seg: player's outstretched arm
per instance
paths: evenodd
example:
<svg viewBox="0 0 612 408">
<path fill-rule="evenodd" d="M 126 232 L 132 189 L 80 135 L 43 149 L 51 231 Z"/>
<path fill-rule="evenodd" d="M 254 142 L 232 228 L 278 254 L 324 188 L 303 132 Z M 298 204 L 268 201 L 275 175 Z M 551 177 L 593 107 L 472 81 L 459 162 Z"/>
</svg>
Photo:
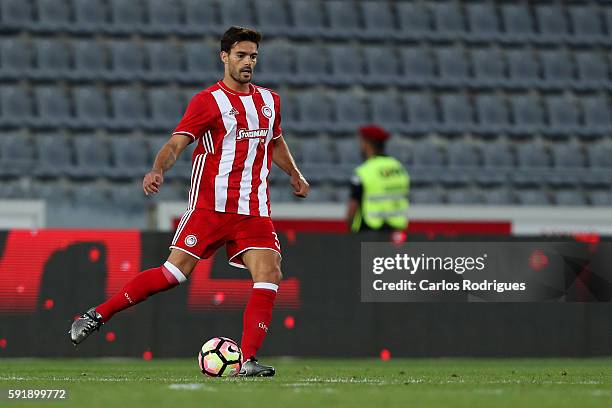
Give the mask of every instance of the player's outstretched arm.
<svg viewBox="0 0 612 408">
<path fill-rule="evenodd" d="M 163 174 L 173 166 L 178 157 L 189 143 L 190 139 L 182 134 L 174 134 L 168 141 L 159 151 L 154 162 L 152 170 L 144 176 L 143 183 L 143 189 L 146 195 L 158 193 L 163 181 Z"/>
<path fill-rule="evenodd" d="M 308 195 L 310 188 L 309 184 L 297 167 L 297 166 L 283 137 L 283 135 L 274 140 L 273 161 L 278 166 L 290 176 L 290 182 L 294 190 L 293 194 L 304 199 Z"/>
</svg>

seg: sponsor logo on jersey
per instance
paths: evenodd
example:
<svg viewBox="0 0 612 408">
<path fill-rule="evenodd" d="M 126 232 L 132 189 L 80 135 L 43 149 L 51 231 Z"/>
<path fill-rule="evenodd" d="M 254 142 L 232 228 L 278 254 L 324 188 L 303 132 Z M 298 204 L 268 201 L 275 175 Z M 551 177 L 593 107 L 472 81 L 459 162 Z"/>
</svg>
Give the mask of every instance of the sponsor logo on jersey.
<svg viewBox="0 0 612 408">
<path fill-rule="evenodd" d="M 187 247 L 192 247 L 196 245 L 197 241 L 197 239 L 195 235 L 188 235 L 185 239 L 185 245 L 189 246 Z"/>
<path fill-rule="evenodd" d="M 268 118 L 268 119 L 272 117 L 272 110 L 269 106 L 265 105 L 261 107 L 261 110 L 262 114 Z"/>
<path fill-rule="evenodd" d="M 269 130 L 268 128 L 262 128 L 260 129 L 249 130 L 247 129 L 239 129 L 237 133 L 237 137 L 236 140 L 251 139 L 261 138 L 264 139 L 267 137 Z"/>
<path fill-rule="evenodd" d="M 234 116 L 238 114 L 239 113 L 238 110 L 233 107 L 232 108 L 228 113 L 228 115 Z"/>
</svg>

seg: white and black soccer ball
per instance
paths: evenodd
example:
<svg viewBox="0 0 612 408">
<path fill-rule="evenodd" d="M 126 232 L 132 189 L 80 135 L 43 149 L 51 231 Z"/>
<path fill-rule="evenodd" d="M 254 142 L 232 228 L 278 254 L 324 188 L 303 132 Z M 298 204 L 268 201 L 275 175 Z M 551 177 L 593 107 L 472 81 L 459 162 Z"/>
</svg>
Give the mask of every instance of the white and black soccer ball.
<svg viewBox="0 0 612 408">
<path fill-rule="evenodd" d="M 242 352 L 239 346 L 234 340 L 224 337 L 216 337 L 207 341 L 202 347 L 198 355 L 198 360 L 199 366 L 203 374 L 213 377 L 232 376 L 236 376 L 240 371 L 242 364 Z"/>
</svg>

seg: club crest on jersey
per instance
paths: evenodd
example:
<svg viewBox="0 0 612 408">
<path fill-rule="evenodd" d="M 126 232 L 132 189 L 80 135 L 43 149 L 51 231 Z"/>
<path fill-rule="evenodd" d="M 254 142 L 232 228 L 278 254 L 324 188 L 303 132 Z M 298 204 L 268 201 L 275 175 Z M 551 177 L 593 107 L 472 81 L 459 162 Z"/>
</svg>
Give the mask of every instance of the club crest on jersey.
<svg viewBox="0 0 612 408">
<path fill-rule="evenodd" d="M 195 235 L 188 235 L 185 239 L 185 245 L 189 246 L 187 247 L 192 247 L 196 245 L 197 241 L 197 239 Z"/>
<path fill-rule="evenodd" d="M 269 106 L 265 105 L 263 107 L 262 105 L 261 111 L 264 116 L 268 118 L 268 119 L 272 117 L 272 110 Z"/>
<path fill-rule="evenodd" d="M 267 137 L 269 129 L 267 128 L 263 128 L 259 129 L 250 130 L 246 129 L 239 129 L 237 133 L 237 137 L 236 140 L 251 139 L 257 139 L 259 138 L 264 139 Z"/>
</svg>

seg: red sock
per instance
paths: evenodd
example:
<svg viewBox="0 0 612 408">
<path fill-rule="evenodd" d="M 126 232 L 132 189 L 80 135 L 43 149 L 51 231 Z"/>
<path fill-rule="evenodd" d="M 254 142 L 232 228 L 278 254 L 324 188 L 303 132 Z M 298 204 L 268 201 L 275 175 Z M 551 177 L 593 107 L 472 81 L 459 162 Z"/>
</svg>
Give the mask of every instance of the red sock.
<svg viewBox="0 0 612 408">
<path fill-rule="evenodd" d="M 270 283 L 260 282 L 256 282 L 254 286 L 243 316 L 243 334 L 241 342 L 241 347 L 243 354 L 243 359 L 246 360 L 251 357 L 255 357 L 267 334 L 271 320 L 274 301 L 277 293 L 278 285 Z"/>
<path fill-rule="evenodd" d="M 166 262 L 160 267 L 149 269 L 142 272 L 132 279 L 116 294 L 100 305 L 95 308 L 97 312 L 101 314 L 103 322 L 110 320 L 114 314 L 129 307 L 141 302 L 151 295 L 174 287 L 187 279 L 178 268 L 169 262 Z"/>
</svg>

